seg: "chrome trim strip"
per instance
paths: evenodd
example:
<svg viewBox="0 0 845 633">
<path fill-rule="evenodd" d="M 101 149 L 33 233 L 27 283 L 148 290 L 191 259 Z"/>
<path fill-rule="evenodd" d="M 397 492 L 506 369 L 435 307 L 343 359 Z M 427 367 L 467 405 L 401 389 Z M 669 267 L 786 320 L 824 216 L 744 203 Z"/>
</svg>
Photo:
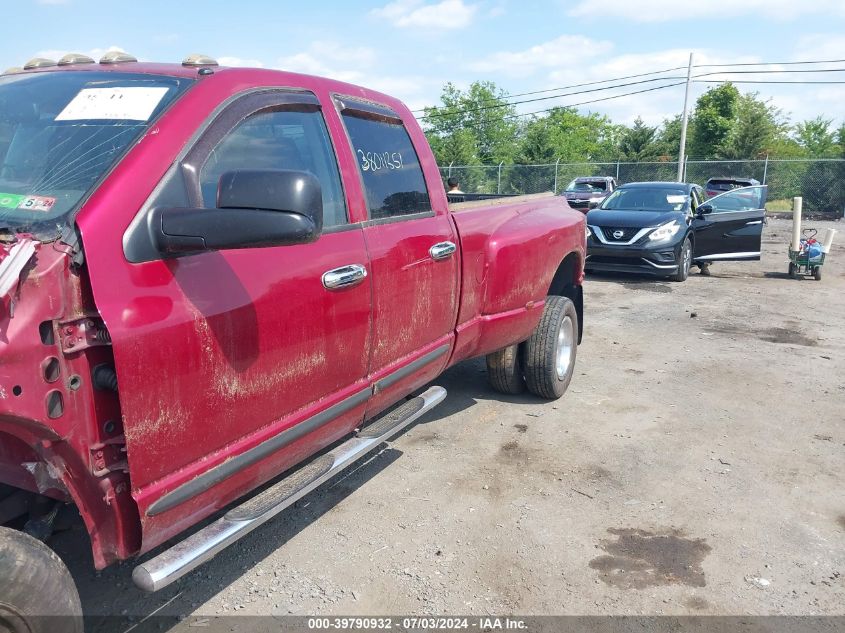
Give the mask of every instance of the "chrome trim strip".
<svg viewBox="0 0 845 633">
<path fill-rule="evenodd" d="M 756 221 L 750 221 L 746 223 L 747 227 L 749 225 L 758 225 L 763 224 L 763 221 L 762 220 L 758 220 Z"/>
<path fill-rule="evenodd" d="M 285 430 L 250 449 L 204 472 L 195 478 L 181 485 L 153 502 L 147 509 L 145 514 L 149 517 L 156 516 L 173 508 L 203 493 L 233 475 L 298 440 L 309 433 L 330 422 L 369 399 L 372 393 L 370 388 L 366 388 L 313 416 Z"/>
<path fill-rule="evenodd" d="M 640 258 L 645 262 L 658 269 L 674 269 L 678 267 L 678 264 L 666 265 L 659 265 L 654 263 L 646 258 Z"/>
<path fill-rule="evenodd" d="M 756 252 L 747 252 L 725 253 L 701 256 L 693 259 L 698 260 L 714 260 L 731 258 L 732 259 L 740 259 L 751 258 L 760 256 L 760 251 Z"/>
<path fill-rule="evenodd" d="M 377 393 L 391 386 L 397 382 L 412 374 L 447 353 L 451 349 L 451 345 L 447 343 L 441 346 L 379 380 L 375 383 L 374 392 Z"/>
<path fill-rule="evenodd" d="M 593 233 L 603 244 L 610 245 L 631 245 L 640 239 L 649 232 L 657 228 L 658 227 L 648 227 L 640 229 L 634 236 L 632 239 L 626 242 L 616 241 L 608 241 L 605 237 L 601 226 L 588 225 Z"/>
<path fill-rule="evenodd" d="M 373 438 L 353 437 L 329 453 L 333 460 L 333 465 L 327 472 L 312 481 L 277 505 L 258 517 L 242 520 L 234 520 L 223 517 L 212 523 L 155 557 L 137 566 L 132 573 L 133 582 L 142 590 L 152 592 L 162 589 L 210 559 L 225 548 L 258 527 L 355 462 L 362 456 L 392 437 L 441 402 L 446 397 L 446 390 L 435 385 L 419 396 L 425 401 L 423 407 L 380 436 Z"/>
</svg>

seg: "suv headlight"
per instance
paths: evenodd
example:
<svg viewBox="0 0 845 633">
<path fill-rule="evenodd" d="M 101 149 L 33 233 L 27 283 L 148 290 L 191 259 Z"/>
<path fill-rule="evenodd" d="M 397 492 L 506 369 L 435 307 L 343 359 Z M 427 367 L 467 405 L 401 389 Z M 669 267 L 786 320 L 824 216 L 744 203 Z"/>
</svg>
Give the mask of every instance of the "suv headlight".
<svg viewBox="0 0 845 633">
<path fill-rule="evenodd" d="M 677 221 L 674 220 L 659 226 L 649 235 L 650 240 L 657 241 L 667 240 L 675 236 L 681 228 Z"/>
</svg>

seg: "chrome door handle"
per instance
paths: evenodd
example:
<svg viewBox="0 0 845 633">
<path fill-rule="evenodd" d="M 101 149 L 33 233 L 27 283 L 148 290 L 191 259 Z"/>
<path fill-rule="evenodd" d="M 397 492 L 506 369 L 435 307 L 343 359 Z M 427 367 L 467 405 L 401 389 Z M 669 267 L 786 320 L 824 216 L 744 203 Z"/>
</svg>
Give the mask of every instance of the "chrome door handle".
<svg viewBox="0 0 845 633">
<path fill-rule="evenodd" d="M 364 266 L 356 264 L 352 264 L 329 270 L 322 275 L 322 284 L 327 289 L 333 289 L 349 287 L 356 285 L 362 281 L 367 277 L 367 270 Z"/>
<path fill-rule="evenodd" d="M 432 259 L 437 260 L 441 260 L 449 257 L 456 252 L 457 248 L 455 244 L 449 241 L 444 241 L 434 245 L 429 249 L 429 253 Z"/>
</svg>

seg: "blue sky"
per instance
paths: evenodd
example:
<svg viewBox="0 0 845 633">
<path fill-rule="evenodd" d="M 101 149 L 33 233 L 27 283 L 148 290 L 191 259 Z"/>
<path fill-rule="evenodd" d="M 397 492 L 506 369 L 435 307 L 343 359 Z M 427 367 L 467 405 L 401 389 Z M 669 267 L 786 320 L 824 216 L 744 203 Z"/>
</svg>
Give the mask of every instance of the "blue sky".
<svg viewBox="0 0 845 633">
<path fill-rule="evenodd" d="M 845 0 L 699 0 L 689 6 L 677 0 L 587 0 L 532 2 L 512 0 L 378 0 L 369 2 L 240 0 L 163 1 L 5 0 L 5 24 L 19 24 L 24 28 L 6 28 L 0 44 L 0 69 L 20 64 L 35 55 L 58 56 L 71 50 L 97 55 L 110 48 L 120 48 L 149 61 L 179 61 L 190 52 L 205 52 L 230 65 L 252 65 L 325 75 L 373 87 L 402 98 L 413 109 L 436 102 L 442 85 L 449 80 L 462 87 L 477 79 L 491 80 L 512 93 L 541 90 L 685 65 L 692 50 L 698 64 L 804 61 L 818 59 L 845 59 Z M 845 115 L 844 85 L 745 85 L 742 90 L 758 91 L 797 121 L 823 114 L 839 123 Z M 654 124 L 681 111 L 684 87 L 679 87 L 582 106 L 628 124 L 638 115 Z M 520 105 L 523 112 L 614 94 L 608 91 Z M 800 75 L 746 75 L 744 79 L 798 79 Z M 844 73 L 819 73 L 814 79 L 845 81 Z M 692 88 L 693 99 L 707 87 L 699 83 Z M 619 94 L 654 84 L 618 89 Z M 845 62 L 815 68 L 845 68 Z"/>
</svg>

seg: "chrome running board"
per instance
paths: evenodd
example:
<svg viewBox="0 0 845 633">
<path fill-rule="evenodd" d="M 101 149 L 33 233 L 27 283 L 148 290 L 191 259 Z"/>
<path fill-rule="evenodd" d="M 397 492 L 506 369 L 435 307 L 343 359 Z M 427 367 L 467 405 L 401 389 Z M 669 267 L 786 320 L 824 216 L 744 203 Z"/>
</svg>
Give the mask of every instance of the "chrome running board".
<svg viewBox="0 0 845 633">
<path fill-rule="evenodd" d="M 353 437 L 330 452 L 297 469 L 280 481 L 227 512 L 224 516 L 134 569 L 132 575 L 134 583 L 142 590 L 152 592 L 162 589 L 212 558 L 222 550 L 267 521 L 412 423 L 428 411 L 443 401 L 446 395 L 445 388 L 434 386 L 364 427 Z"/>
</svg>

